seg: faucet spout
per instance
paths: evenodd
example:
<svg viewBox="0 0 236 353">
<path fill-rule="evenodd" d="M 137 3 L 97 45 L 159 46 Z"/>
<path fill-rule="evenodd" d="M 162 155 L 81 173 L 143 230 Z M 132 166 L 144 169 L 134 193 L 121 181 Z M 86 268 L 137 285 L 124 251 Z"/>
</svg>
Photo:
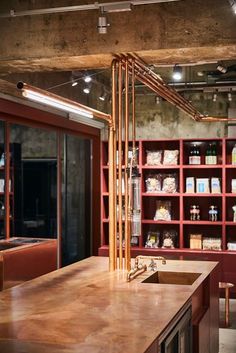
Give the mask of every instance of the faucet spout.
<svg viewBox="0 0 236 353">
<path fill-rule="evenodd" d="M 129 282 L 140 274 L 146 271 L 147 269 L 147 265 L 145 264 L 141 264 L 140 265 L 139 260 L 146 259 L 150 259 L 151 261 L 149 267 L 153 270 L 157 269 L 156 268 L 156 264 L 155 266 L 154 260 L 161 260 L 162 262 L 162 264 L 166 264 L 166 260 L 164 257 L 160 256 L 152 256 L 138 255 L 135 259 L 135 263 L 134 268 L 131 269 L 127 274 L 127 281 Z"/>
</svg>

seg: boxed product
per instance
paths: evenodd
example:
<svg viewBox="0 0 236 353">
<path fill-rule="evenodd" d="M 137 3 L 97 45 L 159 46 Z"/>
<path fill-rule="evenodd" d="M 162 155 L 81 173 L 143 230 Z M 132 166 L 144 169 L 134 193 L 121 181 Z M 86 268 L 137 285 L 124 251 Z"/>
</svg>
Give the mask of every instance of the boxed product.
<svg viewBox="0 0 236 353">
<path fill-rule="evenodd" d="M 202 234 L 190 234 L 190 249 L 202 249 Z"/>
<path fill-rule="evenodd" d="M 212 177 L 211 180 L 211 193 L 213 194 L 217 194 L 221 193 L 220 179 L 218 178 Z"/>
<path fill-rule="evenodd" d="M 187 177 L 186 180 L 186 193 L 195 193 L 195 178 L 193 177 Z"/>
<path fill-rule="evenodd" d="M 207 238 L 203 238 L 202 246 L 203 250 L 221 250 L 221 238 L 216 238 L 210 237 L 212 238 L 205 237 Z"/>
<path fill-rule="evenodd" d="M 231 182 L 231 191 L 232 193 L 236 193 L 236 179 L 232 179 Z"/>
<path fill-rule="evenodd" d="M 236 251 L 236 242 L 228 242 L 227 245 L 227 249 L 229 250 Z"/>
<path fill-rule="evenodd" d="M 208 193 L 210 192 L 209 185 L 209 178 L 197 178 L 196 181 L 196 192 L 199 193 Z"/>
<path fill-rule="evenodd" d="M 163 165 L 176 165 L 178 164 L 178 160 L 179 152 L 178 150 L 164 150 Z"/>
</svg>

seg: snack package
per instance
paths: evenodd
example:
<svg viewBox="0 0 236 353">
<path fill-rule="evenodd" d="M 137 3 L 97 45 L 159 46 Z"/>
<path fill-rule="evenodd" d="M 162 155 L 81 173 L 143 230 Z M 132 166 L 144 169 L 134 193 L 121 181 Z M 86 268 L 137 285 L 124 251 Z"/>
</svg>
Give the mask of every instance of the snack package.
<svg viewBox="0 0 236 353">
<path fill-rule="evenodd" d="M 162 240 L 162 248 L 172 248 L 172 249 L 177 247 L 178 245 L 178 235 L 176 231 L 177 230 L 171 229 L 169 230 L 165 230 L 163 231 Z"/>
<path fill-rule="evenodd" d="M 203 238 L 202 246 L 203 250 L 221 250 L 221 238 L 220 238 L 207 237 Z"/>
<path fill-rule="evenodd" d="M 179 150 L 164 150 L 163 165 L 176 165 L 178 164 Z"/>
<path fill-rule="evenodd" d="M 162 190 L 163 192 L 168 193 L 176 193 L 177 191 L 177 178 L 176 174 L 168 174 L 170 175 L 166 175 L 163 177 Z"/>
<path fill-rule="evenodd" d="M 154 220 L 157 221 L 161 220 L 164 221 L 171 221 L 171 201 L 164 201 L 158 200 L 157 202 L 157 206 L 155 215 Z"/>
<path fill-rule="evenodd" d="M 187 177 L 186 180 L 186 193 L 195 193 L 195 178 L 193 177 Z"/>
<path fill-rule="evenodd" d="M 220 180 L 221 179 L 217 178 L 212 177 L 211 180 L 211 193 L 214 194 L 220 194 L 221 192 Z"/>
<path fill-rule="evenodd" d="M 202 249 L 202 234 L 190 234 L 190 249 Z"/>
<path fill-rule="evenodd" d="M 148 151 L 147 149 L 146 154 L 147 154 L 146 159 L 146 164 L 149 165 L 161 165 L 162 163 L 162 152 L 161 150 L 157 151 Z"/>
<path fill-rule="evenodd" d="M 146 248 L 158 248 L 160 244 L 160 233 L 158 230 L 157 232 L 149 231 L 147 235 L 147 237 L 145 245 Z"/>
<path fill-rule="evenodd" d="M 196 185 L 197 193 L 208 193 L 210 192 L 209 183 L 209 178 L 197 178 L 196 181 L 197 187 Z"/>
<path fill-rule="evenodd" d="M 161 192 L 161 175 L 159 174 L 152 174 L 154 175 L 149 175 L 145 181 L 146 185 L 146 192 L 149 193 Z"/>
</svg>

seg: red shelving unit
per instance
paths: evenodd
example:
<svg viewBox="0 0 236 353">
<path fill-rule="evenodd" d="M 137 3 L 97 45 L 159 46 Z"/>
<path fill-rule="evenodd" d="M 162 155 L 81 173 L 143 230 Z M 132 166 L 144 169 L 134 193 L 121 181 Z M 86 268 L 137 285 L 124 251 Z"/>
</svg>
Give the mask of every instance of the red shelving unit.
<svg viewBox="0 0 236 353">
<path fill-rule="evenodd" d="M 236 203 L 236 192 L 232 194 L 232 179 L 236 179 L 236 166 L 231 165 L 231 154 L 236 138 L 218 138 L 214 139 L 192 139 L 158 140 L 140 140 L 136 142 L 139 149 L 139 169 L 142 180 L 141 200 L 142 210 L 142 233 L 139 239 L 139 246 L 131 247 L 132 257 L 140 254 L 161 255 L 170 258 L 219 261 L 221 270 L 221 280 L 236 283 L 236 272 L 235 267 L 236 251 L 228 250 L 227 242 L 236 242 L 236 224 L 233 220 L 233 207 Z M 108 145 L 105 140 L 101 145 L 102 162 L 101 167 L 101 207 L 102 211 L 101 232 L 101 246 L 99 250 L 99 255 L 108 255 L 108 229 L 109 225 L 108 204 Z M 151 175 L 157 174 L 166 175 L 175 175 L 177 179 L 177 189 L 175 193 L 154 192 L 147 192 L 145 180 Z M 203 178 L 219 178 L 221 185 L 220 193 L 214 194 L 210 193 L 186 193 L 186 177 Z M 162 235 L 164 230 L 173 230 L 179 234 L 175 249 L 160 248 L 145 248 L 148 231 L 158 231 Z M 179 150 L 178 165 L 147 165 L 147 151 L 163 151 L 166 150 Z M 203 238 L 211 237 L 221 239 L 221 250 L 190 249 L 190 234 L 202 234 Z M 154 221 L 157 200 L 169 201 L 171 205 L 171 221 Z M 216 145 L 217 157 L 217 165 L 206 165 L 204 156 L 210 143 Z M 200 148 L 201 165 L 189 165 L 189 154 L 194 142 Z M 190 220 L 190 205 L 200 205 L 200 220 L 196 221 Z M 208 210 L 211 205 L 217 206 L 218 212 L 218 220 L 214 222 L 209 221 Z"/>
</svg>

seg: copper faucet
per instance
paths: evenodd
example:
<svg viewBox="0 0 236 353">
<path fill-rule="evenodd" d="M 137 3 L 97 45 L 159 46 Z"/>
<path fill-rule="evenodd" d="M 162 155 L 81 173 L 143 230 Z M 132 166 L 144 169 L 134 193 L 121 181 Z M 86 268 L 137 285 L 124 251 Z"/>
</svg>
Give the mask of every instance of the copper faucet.
<svg viewBox="0 0 236 353">
<path fill-rule="evenodd" d="M 127 277 L 127 281 L 129 282 L 140 274 L 146 271 L 147 271 L 147 265 L 145 264 L 140 264 L 139 261 L 141 259 L 150 259 L 151 261 L 149 265 L 149 266 L 153 272 L 156 268 L 156 265 L 154 261 L 155 260 L 162 260 L 162 264 L 166 264 L 166 260 L 164 257 L 160 256 L 152 256 L 138 255 L 135 259 L 135 266 L 128 272 Z"/>
</svg>

